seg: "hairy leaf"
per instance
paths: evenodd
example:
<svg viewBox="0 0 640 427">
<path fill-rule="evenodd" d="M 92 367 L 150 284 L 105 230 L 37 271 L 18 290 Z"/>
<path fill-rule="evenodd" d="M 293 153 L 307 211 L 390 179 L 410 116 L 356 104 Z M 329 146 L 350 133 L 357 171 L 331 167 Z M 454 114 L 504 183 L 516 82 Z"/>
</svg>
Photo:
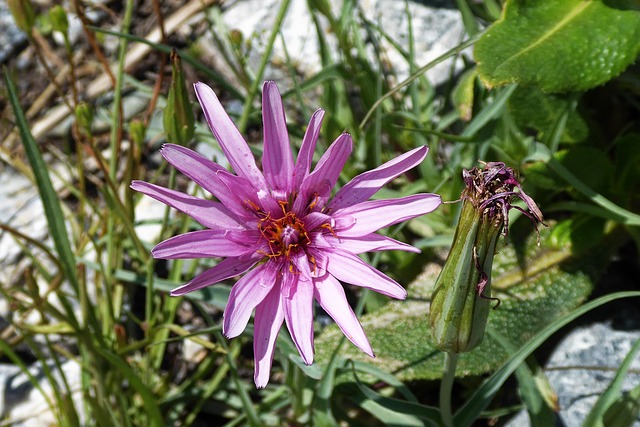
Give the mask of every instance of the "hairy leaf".
<svg viewBox="0 0 640 427">
<path fill-rule="evenodd" d="M 476 44 L 474 53 L 481 79 L 490 87 L 517 82 L 527 85 L 537 85 L 545 92 L 563 92 L 584 90 L 600 85 L 618 75 L 635 60 L 640 50 L 640 6 L 636 0 L 554 0 L 548 1 L 508 0 L 501 18 L 490 28 Z"/>
<path fill-rule="evenodd" d="M 535 236 L 529 236 L 527 243 L 512 243 L 500 249 L 494 261 L 492 295 L 501 299 L 501 305 L 490 313 L 488 327 L 499 332 L 515 346 L 520 346 L 553 321 L 581 304 L 589 296 L 606 254 L 601 253 L 601 249 L 591 251 L 576 259 L 566 245 L 557 248 L 551 246 L 549 229 L 542 231 L 541 248 L 536 247 Z M 426 267 L 424 274 L 409 286 L 409 298 L 405 301 L 392 302 L 380 310 L 362 317 L 362 323 L 377 356 L 373 360 L 353 346 L 343 346 L 342 356 L 364 361 L 396 375 L 400 380 L 435 379 L 442 375 L 443 355 L 431 342 L 428 319 L 429 301 L 440 267 L 434 264 Z M 457 375 L 461 376 L 481 374 L 495 369 L 508 358 L 507 352 L 493 337 L 486 335 L 482 344 L 472 352 L 461 354 L 458 362 Z M 335 343 L 340 339 L 341 331 L 333 325 L 324 330 L 316 341 L 317 359 L 321 364 L 328 359 Z M 616 245 L 600 245 L 609 248 Z M 363 375 L 362 380 L 370 379 Z"/>
</svg>

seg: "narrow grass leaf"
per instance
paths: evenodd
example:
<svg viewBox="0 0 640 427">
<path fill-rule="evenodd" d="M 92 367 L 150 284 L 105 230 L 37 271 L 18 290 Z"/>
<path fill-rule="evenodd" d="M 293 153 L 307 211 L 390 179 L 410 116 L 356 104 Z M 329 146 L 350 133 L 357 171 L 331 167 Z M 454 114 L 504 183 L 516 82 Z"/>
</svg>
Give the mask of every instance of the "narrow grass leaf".
<svg viewBox="0 0 640 427">
<path fill-rule="evenodd" d="M 65 276 L 77 294 L 79 287 L 76 272 L 76 260 L 68 236 L 62 210 L 57 194 L 54 189 L 41 153 L 30 131 L 26 117 L 20 105 L 16 89 L 10 77 L 8 69 L 4 68 L 4 77 L 10 104 L 13 109 L 16 122 L 38 189 L 42 202 L 50 233 L 54 243 Z M 73 311 L 65 307 L 71 317 Z M 69 320 L 75 322 L 74 318 Z"/>
<path fill-rule="evenodd" d="M 23 374 L 27 377 L 29 381 L 40 393 L 46 402 L 49 408 L 54 412 L 54 405 L 50 398 L 48 394 L 45 393 L 41 386 L 41 381 L 32 374 L 22 360 L 13 350 L 7 343 L 4 339 L 0 339 L 0 354 L 1 354 L 9 358 L 13 364 L 20 368 Z"/>
<path fill-rule="evenodd" d="M 355 402 L 363 409 L 386 425 L 391 426 L 422 426 L 425 424 L 417 416 L 409 414 L 411 412 L 424 411 L 424 409 L 416 408 L 422 405 L 416 404 L 382 396 L 376 393 L 364 385 L 356 379 L 355 383 L 357 388 L 347 397 Z M 439 410 L 436 414 L 433 419 L 423 417 L 432 423 L 432 425 L 440 425 L 435 421 L 439 415 Z"/>
<path fill-rule="evenodd" d="M 479 33 L 457 46 L 446 52 L 442 55 L 418 69 L 415 73 L 412 74 L 378 99 L 369 109 L 359 125 L 360 130 L 364 129 L 365 124 L 368 122 L 371 116 L 376 110 L 382 102 L 413 82 L 415 80 L 424 74 L 425 72 L 451 57 L 461 52 L 465 49 L 474 44 L 480 37 L 481 33 Z"/>
<path fill-rule="evenodd" d="M 436 426 L 441 426 L 441 414 L 438 408 L 420 404 L 415 401 L 411 402 L 389 397 L 383 396 L 375 392 L 361 382 L 357 377 L 355 370 L 358 366 L 354 362 L 352 372 L 355 379 L 355 383 L 361 393 L 368 399 L 393 412 L 403 415 L 410 416 L 425 420 Z M 365 364 L 359 363 L 360 368 Z M 390 374 L 386 374 L 385 377 L 390 377 Z M 393 382 L 399 382 L 396 380 Z"/>
<path fill-rule="evenodd" d="M 99 347 L 95 347 L 95 351 L 120 372 L 123 376 L 128 381 L 132 388 L 136 390 L 141 397 L 145 412 L 148 417 L 148 425 L 157 426 L 161 426 L 165 425 L 162 415 L 160 411 L 157 398 L 153 394 L 151 390 L 144 384 L 136 373 L 122 358 L 107 350 Z"/>
<path fill-rule="evenodd" d="M 186 50 L 178 50 L 181 59 L 203 73 L 203 75 L 217 84 L 226 92 L 236 99 L 243 100 L 244 96 L 237 88 L 228 82 L 219 74 L 215 72 L 209 67 L 204 64 Z M 96 32 L 123 38 L 132 41 L 145 44 L 160 52 L 167 54 L 171 53 L 173 47 L 165 44 L 155 43 L 141 37 L 136 36 L 93 26 L 87 26 L 88 29 Z"/>
<path fill-rule="evenodd" d="M 536 426 L 549 425 L 554 425 L 556 416 L 553 409 L 557 410 L 557 397 L 551 389 L 546 378 L 539 378 L 545 375 L 538 364 L 531 357 L 528 363 L 523 363 L 516 369 L 515 374 L 517 378 L 519 395 L 526 406 L 531 424 Z M 490 334 L 511 354 L 517 352 L 517 347 L 502 337 L 489 331 Z M 536 373 L 533 372 L 529 365 L 533 365 Z M 542 393 L 541 385 L 547 393 Z M 551 392 L 552 398 L 547 400 L 547 398 Z M 550 399 L 553 403 L 549 403 Z"/>
<path fill-rule="evenodd" d="M 395 376 L 380 369 L 373 365 L 359 361 L 351 361 L 357 371 L 368 373 L 381 380 L 393 387 L 402 394 L 405 398 L 411 402 L 417 403 L 418 400 L 408 387 L 403 382 L 399 380 Z"/>
<path fill-rule="evenodd" d="M 594 203 L 608 210 L 613 214 L 622 218 L 624 224 L 637 226 L 640 225 L 640 215 L 631 212 L 617 205 L 595 191 L 585 184 L 574 175 L 558 161 L 552 157 L 550 157 L 548 163 L 549 168 L 555 172 L 574 187 L 578 191 L 590 199 Z"/>
<path fill-rule="evenodd" d="M 497 93 L 493 100 L 480 111 L 475 116 L 469 123 L 461 133 L 460 136 L 465 137 L 470 137 L 474 135 L 490 121 L 500 116 L 504 110 L 504 109 L 509 98 L 518 86 L 514 84 L 505 88 Z"/>
</svg>

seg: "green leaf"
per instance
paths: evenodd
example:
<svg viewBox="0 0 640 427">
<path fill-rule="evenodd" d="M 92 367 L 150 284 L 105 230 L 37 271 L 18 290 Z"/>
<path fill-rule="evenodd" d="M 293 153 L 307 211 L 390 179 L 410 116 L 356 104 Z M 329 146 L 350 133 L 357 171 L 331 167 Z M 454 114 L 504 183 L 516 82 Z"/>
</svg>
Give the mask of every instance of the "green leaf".
<svg viewBox="0 0 640 427">
<path fill-rule="evenodd" d="M 383 396 L 375 392 L 363 384 L 355 377 L 356 391 L 348 396 L 352 399 L 357 401 L 362 408 L 368 411 L 386 425 L 424 425 L 419 419 L 429 422 L 429 425 L 441 426 L 439 409 L 423 405 L 416 402 L 410 402 L 394 398 Z"/>
<path fill-rule="evenodd" d="M 640 50 L 640 5 L 634 0 L 550 0 L 546 1 L 508 0 L 500 20 L 493 24 L 476 44 L 474 55 L 481 78 L 488 87 L 492 87 L 516 82 L 526 85 L 538 85 L 544 92 L 563 92 L 585 90 L 602 84 L 619 74 L 635 60 Z"/>
<path fill-rule="evenodd" d="M 529 237 L 527 244 L 510 244 L 500 249 L 494 260 L 492 294 L 501 299 L 501 306 L 491 311 L 487 328 L 499 331 L 516 347 L 523 345 L 544 327 L 581 304 L 590 293 L 599 274 L 602 262 L 616 244 L 603 244 L 586 253 L 581 259 L 574 257 L 568 247 L 554 248 L 549 242 L 550 229 L 542 229 L 541 234 L 541 248 L 536 247 L 534 234 Z M 428 318 L 429 312 L 429 301 L 440 267 L 436 265 L 429 265 L 421 277 L 409 286 L 409 298 L 405 301 L 391 302 L 381 309 L 361 318 L 362 325 L 369 338 L 377 357 L 373 360 L 353 346 L 345 346 L 342 356 L 369 363 L 383 370 L 394 373 L 399 380 L 436 379 L 442 377 L 443 353 L 437 350 L 431 340 Z M 508 353 L 492 336 L 487 336 L 479 347 L 468 353 L 461 354 L 458 362 L 457 375 L 461 376 L 482 374 L 497 368 L 509 357 Z M 341 335 L 341 331 L 333 325 L 324 330 L 316 340 L 317 360 L 324 364 Z M 515 239 L 517 234 L 513 229 L 510 235 Z M 362 380 L 369 381 L 370 377 L 363 375 Z"/>
<path fill-rule="evenodd" d="M 194 116 L 188 93 L 180 57 L 176 50 L 173 50 L 170 57 L 172 66 L 172 77 L 167 100 L 166 106 L 163 112 L 163 126 L 169 142 L 180 145 L 185 145 L 189 143 L 193 137 L 194 131 Z"/>
<path fill-rule="evenodd" d="M 508 107 L 518 125 L 523 128 L 532 129 L 536 132 L 538 139 L 547 138 L 553 129 L 558 117 L 566 112 L 567 116 L 566 124 L 561 135 L 562 142 L 579 142 L 585 140 L 589 134 L 589 130 L 587 122 L 575 108 L 572 101 L 577 98 L 576 94 L 553 94 L 545 93 L 535 87 L 518 87 L 508 101 Z"/>
<path fill-rule="evenodd" d="M 597 192 L 607 192 L 610 188 L 615 169 L 611 161 L 604 152 L 595 148 L 582 146 L 577 146 L 570 149 L 559 151 L 553 154 L 553 159 L 585 185 Z M 550 164 L 540 162 L 529 165 L 526 170 L 526 175 L 535 185 L 549 190 L 568 189 L 575 187 L 572 182 L 567 182 L 561 175 L 555 172 Z"/>
<path fill-rule="evenodd" d="M 629 427 L 633 425 L 640 416 L 640 384 L 628 392 L 623 393 L 607 410 L 603 417 L 604 424 L 609 427 Z"/>
<path fill-rule="evenodd" d="M 107 361 L 126 378 L 130 385 L 139 395 L 146 414 L 148 418 L 149 425 L 154 425 L 158 426 L 165 425 L 158 404 L 158 400 L 149 387 L 140 379 L 140 375 L 137 374 L 125 360 L 107 349 L 99 347 L 95 347 L 95 351 Z"/>
</svg>

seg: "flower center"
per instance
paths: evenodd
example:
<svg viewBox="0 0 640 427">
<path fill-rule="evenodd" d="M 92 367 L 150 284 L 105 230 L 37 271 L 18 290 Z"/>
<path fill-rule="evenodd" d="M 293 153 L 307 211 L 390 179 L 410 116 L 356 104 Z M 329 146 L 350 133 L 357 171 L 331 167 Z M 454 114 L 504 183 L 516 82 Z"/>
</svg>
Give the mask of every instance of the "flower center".
<svg viewBox="0 0 640 427">
<path fill-rule="evenodd" d="M 284 216 L 276 220 L 266 217 L 259 222 L 259 229 L 262 235 L 268 241 L 270 253 L 265 254 L 270 257 L 275 257 L 284 256 L 288 258 L 292 251 L 297 249 L 306 247 L 310 240 L 303 222 L 292 212 L 284 212 Z"/>
</svg>

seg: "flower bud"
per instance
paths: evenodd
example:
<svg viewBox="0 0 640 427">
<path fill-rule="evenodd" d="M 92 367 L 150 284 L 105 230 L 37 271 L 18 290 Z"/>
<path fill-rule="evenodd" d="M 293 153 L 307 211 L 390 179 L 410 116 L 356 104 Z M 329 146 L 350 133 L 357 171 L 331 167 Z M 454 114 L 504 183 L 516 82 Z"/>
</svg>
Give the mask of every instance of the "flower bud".
<svg viewBox="0 0 640 427">
<path fill-rule="evenodd" d="M 486 163 L 483 169 L 475 168 L 469 171 L 462 171 L 466 187 L 462 193 L 463 205 L 452 246 L 444 266 L 436 281 L 430 309 L 430 326 L 436 346 L 443 351 L 459 353 L 470 351 L 481 343 L 486 325 L 491 301 L 497 301 L 495 308 L 499 305 L 499 299 L 491 297 L 491 268 L 499 236 L 506 235 L 508 224 L 508 212 L 512 207 L 511 202 L 516 197 L 521 198 L 529 209 L 523 212 L 536 224 L 543 221 L 541 213 L 533 200 L 523 192 L 512 169 L 499 162 Z"/>
<path fill-rule="evenodd" d="M 144 143 L 145 136 L 146 132 L 146 126 L 140 119 L 134 119 L 130 121 L 129 132 L 130 137 L 133 142 L 137 147 L 141 147 Z"/>
<path fill-rule="evenodd" d="M 93 119 L 93 112 L 90 106 L 83 102 L 76 106 L 75 111 L 75 118 L 78 125 L 83 132 L 87 135 L 91 135 L 91 130 Z"/>
<path fill-rule="evenodd" d="M 69 25 L 66 13 L 63 7 L 58 4 L 51 9 L 49 13 L 52 29 L 66 35 L 68 31 Z"/>
<path fill-rule="evenodd" d="M 169 142 L 180 145 L 185 145 L 192 139 L 194 132 L 194 116 L 189 99 L 179 56 L 175 50 L 171 53 L 172 71 L 172 79 L 167 99 L 167 104 L 163 113 L 163 126 Z"/>
</svg>

